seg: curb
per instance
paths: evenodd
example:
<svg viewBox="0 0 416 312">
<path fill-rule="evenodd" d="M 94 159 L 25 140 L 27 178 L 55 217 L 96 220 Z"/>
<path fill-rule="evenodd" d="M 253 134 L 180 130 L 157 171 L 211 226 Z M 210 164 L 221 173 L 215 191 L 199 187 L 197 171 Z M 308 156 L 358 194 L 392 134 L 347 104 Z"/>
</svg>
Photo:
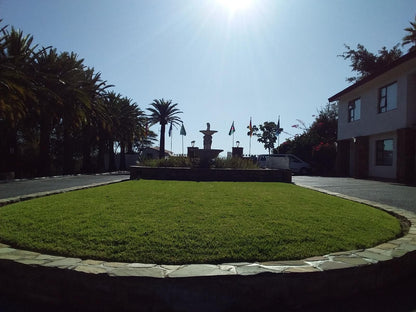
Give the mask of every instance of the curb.
<svg viewBox="0 0 416 312">
<path fill-rule="evenodd" d="M 48 176 L 29 178 L 8 179 L 6 179 L 0 180 L 0 184 L 5 183 L 19 182 L 23 181 L 40 180 L 50 179 L 54 178 L 71 177 L 82 176 L 87 175 L 92 176 L 113 175 L 121 175 L 121 174 L 125 175 L 129 175 L 131 171 L 113 171 L 111 172 L 96 173 L 88 174 L 83 173 L 79 174 L 72 174 L 62 175 Z"/>
<path fill-rule="evenodd" d="M 66 188 L 57 190 L 41 192 L 25 195 L 14 197 L 4 199 L 0 199 L 0 207 L 5 205 L 14 203 L 31 199 L 57 194 L 64 193 L 72 191 L 86 189 L 95 187 L 117 183 L 129 180 L 129 178 L 121 178 L 123 179 L 118 179 L 116 180 L 96 183 L 80 186 Z M 49 178 L 53 178 L 51 177 L 46 177 Z M 45 179 L 43 178 L 38 178 L 41 179 Z"/>
</svg>

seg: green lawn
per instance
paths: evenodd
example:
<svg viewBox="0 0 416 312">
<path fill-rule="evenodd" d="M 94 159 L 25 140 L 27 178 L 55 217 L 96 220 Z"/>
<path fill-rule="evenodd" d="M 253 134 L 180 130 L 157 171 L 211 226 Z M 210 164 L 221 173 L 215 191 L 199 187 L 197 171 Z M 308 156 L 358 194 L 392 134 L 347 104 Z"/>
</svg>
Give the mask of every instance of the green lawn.
<svg viewBox="0 0 416 312">
<path fill-rule="evenodd" d="M 398 220 L 386 213 L 367 206 L 284 183 L 189 182 L 140 180 L 131 181 L 41 198 L 0 207 L 0 240 L 20 248 L 76 257 L 114 261 L 175 264 L 182 263 L 214 263 L 244 261 L 263 261 L 297 259 L 339 251 L 369 247 L 396 237 L 401 231 Z"/>
</svg>

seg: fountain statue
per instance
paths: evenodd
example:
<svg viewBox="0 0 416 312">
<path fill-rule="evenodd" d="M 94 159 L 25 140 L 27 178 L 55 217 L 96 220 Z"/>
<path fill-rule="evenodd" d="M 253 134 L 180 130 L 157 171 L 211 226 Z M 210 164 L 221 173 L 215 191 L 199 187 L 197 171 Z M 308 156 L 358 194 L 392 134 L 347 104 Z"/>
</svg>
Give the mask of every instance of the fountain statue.
<svg viewBox="0 0 416 312">
<path fill-rule="evenodd" d="M 201 150 L 199 150 L 200 166 L 203 167 L 209 167 L 209 163 L 210 163 L 212 159 L 216 158 L 223 150 L 219 149 L 213 149 L 211 148 L 212 144 L 212 136 L 218 131 L 214 130 L 210 130 L 210 123 L 207 123 L 207 129 L 205 130 L 200 130 L 200 132 L 204 134 L 203 140 L 203 144 L 204 148 Z"/>
<path fill-rule="evenodd" d="M 212 135 L 218 131 L 212 130 L 210 130 L 210 123 L 207 123 L 207 129 L 205 130 L 200 130 L 200 132 L 204 134 L 203 141 L 204 150 L 211 150 L 212 140 Z"/>
</svg>

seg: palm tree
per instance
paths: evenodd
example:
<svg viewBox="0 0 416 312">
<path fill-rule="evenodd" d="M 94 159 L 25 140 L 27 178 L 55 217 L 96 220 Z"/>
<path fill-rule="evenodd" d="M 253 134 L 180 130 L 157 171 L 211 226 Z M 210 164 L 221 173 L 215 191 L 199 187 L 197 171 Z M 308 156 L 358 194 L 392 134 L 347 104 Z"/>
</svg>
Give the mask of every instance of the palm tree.
<svg viewBox="0 0 416 312">
<path fill-rule="evenodd" d="M 127 149 L 131 150 L 131 147 L 136 140 L 140 139 L 143 132 L 144 124 L 145 120 L 143 111 L 130 98 L 122 96 L 112 91 L 106 93 L 104 100 L 105 109 L 110 122 L 106 124 L 106 126 L 102 133 L 108 143 L 109 159 L 109 171 L 117 169 L 116 167 L 114 151 L 114 144 L 118 143 L 120 150 L 120 163 L 119 170 L 126 170 L 125 153 Z"/>
<path fill-rule="evenodd" d="M 10 32 L 4 26 L 0 31 L 1 32 L 0 43 L 0 129 L 3 136 L 1 141 L 0 148 L 1 157 L 0 170 L 12 171 L 16 171 L 21 167 L 15 166 L 19 158 L 18 130 L 25 126 L 25 122 L 31 109 L 27 104 L 29 100 L 36 100 L 33 92 L 32 65 L 36 47 L 32 45 L 33 37 L 29 35 L 24 36 L 22 31 L 17 30 L 12 27 Z"/>
<path fill-rule="evenodd" d="M 109 116 L 105 116 L 105 109 L 103 99 L 107 88 L 112 87 L 112 85 L 108 85 L 107 82 L 101 79 L 101 73 L 95 73 L 93 68 L 88 68 L 84 71 L 84 75 L 82 88 L 87 94 L 91 103 L 91 107 L 84 121 L 84 124 L 81 130 L 82 160 L 83 160 L 82 171 L 89 172 L 93 171 L 92 155 L 97 150 L 97 146 L 99 134 L 100 125 L 109 123 Z"/>
<path fill-rule="evenodd" d="M 9 33 L 4 26 L 0 31 L 3 34 L 0 38 L 0 119 L 4 120 L 8 120 L 13 123 L 17 122 L 23 118 L 27 112 L 25 101 L 28 95 L 33 96 L 30 89 L 30 79 L 26 74 L 24 69 L 31 60 L 33 49 L 31 46 L 33 38 L 28 36 L 23 37 L 23 33 L 13 29 Z"/>
<path fill-rule="evenodd" d="M 126 170 L 126 165 L 125 154 L 126 150 L 130 145 L 130 151 L 136 137 L 140 136 L 141 132 L 140 130 L 144 127 L 143 123 L 144 112 L 129 98 L 123 97 L 120 102 L 120 126 L 117 130 L 117 139 L 119 143 L 120 147 L 120 170 Z"/>
<path fill-rule="evenodd" d="M 177 115 L 183 112 L 176 108 L 177 104 L 178 103 L 172 104 L 172 100 L 165 101 L 162 97 L 162 99 L 156 99 L 150 104 L 151 108 L 146 109 L 151 113 L 149 117 L 149 121 L 153 124 L 159 123 L 161 126 L 160 134 L 160 138 L 159 157 L 160 159 L 164 158 L 165 154 L 165 129 L 167 124 L 170 123 L 178 125 L 180 124 L 181 120 Z"/>
<path fill-rule="evenodd" d="M 61 117 L 60 113 L 63 108 L 63 100 L 60 95 L 62 88 L 62 83 L 59 78 L 62 74 L 62 68 L 59 55 L 55 49 L 44 49 L 36 56 L 34 65 L 36 77 L 35 83 L 36 87 L 36 95 L 38 100 L 37 107 L 37 116 L 39 124 L 39 151 L 38 174 L 45 176 L 50 174 L 52 158 L 51 151 L 51 134 L 58 124 Z"/>
<path fill-rule="evenodd" d="M 85 75 L 84 76 L 85 67 L 83 64 L 83 59 L 78 59 L 78 55 L 75 53 L 62 52 L 60 56 L 60 61 L 62 65 L 62 75 L 60 78 L 61 85 L 60 96 L 63 100 L 63 107 L 61 113 L 61 123 L 63 134 L 63 169 L 64 173 L 73 173 L 74 167 L 74 149 L 76 146 L 73 139 L 75 137 L 75 133 L 81 129 L 86 122 L 88 116 L 91 111 L 92 104 L 87 91 L 83 88 Z"/>
<path fill-rule="evenodd" d="M 415 21 L 410 23 L 411 26 L 403 29 L 409 33 L 402 39 L 402 46 L 409 44 L 413 44 L 412 45 L 409 49 L 408 52 L 411 52 L 416 51 L 416 18 L 415 16 Z"/>
</svg>

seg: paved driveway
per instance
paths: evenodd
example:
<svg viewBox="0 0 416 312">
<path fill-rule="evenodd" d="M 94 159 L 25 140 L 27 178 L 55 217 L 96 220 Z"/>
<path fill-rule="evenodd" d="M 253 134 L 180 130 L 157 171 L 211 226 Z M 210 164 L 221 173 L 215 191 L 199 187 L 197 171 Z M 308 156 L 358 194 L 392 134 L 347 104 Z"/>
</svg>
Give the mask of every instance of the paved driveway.
<svg viewBox="0 0 416 312">
<path fill-rule="evenodd" d="M 327 191 L 338 193 L 391 206 L 411 211 L 416 213 L 416 187 L 406 186 L 395 183 L 382 182 L 378 181 L 364 180 L 349 178 L 327 177 L 294 176 L 292 180 L 296 185 L 313 187 L 323 189 Z"/>
<path fill-rule="evenodd" d="M 75 175 L 41 178 L 26 180 L 19 180 L 8 182 L 4 182 L 0 183 L 0 199 L 10 198 L 46 192 L 52 192 L 58 190 L 100 184 L 105 184 L 111 182 L 116 182 L 129 179 L 129 174 L 121 174 L 115 173 L 113 174 L 87 175 Z"/>
</svg>

